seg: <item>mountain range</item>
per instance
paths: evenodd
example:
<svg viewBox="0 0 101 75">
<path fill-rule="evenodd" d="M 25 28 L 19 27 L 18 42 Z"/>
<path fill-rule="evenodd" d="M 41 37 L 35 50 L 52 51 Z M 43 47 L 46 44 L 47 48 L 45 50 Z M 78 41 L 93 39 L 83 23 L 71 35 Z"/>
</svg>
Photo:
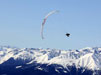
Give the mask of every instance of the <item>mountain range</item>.
<svg viewBox="0 0 101 75">
<path fill-rule="evenodd" d="M 0 46 L 0 75 L 101 75 L 101 47 L 88 47 L 78 50 L 64 50 L 54 49 L 46 48 L 48 49 L 32 48 L 19 48 L 7 46 Z"/>
</svg>

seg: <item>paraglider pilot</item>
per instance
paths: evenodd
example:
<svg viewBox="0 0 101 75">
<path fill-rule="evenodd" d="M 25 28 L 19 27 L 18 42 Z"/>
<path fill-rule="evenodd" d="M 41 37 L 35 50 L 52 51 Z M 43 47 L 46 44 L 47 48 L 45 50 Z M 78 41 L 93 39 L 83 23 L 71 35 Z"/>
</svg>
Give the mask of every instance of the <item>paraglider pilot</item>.
<svg viewBox="0 0 101 75">
<path fill-rule="evenodd" d="M 69 37 L 71 35 L 68 33 L 66 33 L 66 36 Z"/>
</svg>

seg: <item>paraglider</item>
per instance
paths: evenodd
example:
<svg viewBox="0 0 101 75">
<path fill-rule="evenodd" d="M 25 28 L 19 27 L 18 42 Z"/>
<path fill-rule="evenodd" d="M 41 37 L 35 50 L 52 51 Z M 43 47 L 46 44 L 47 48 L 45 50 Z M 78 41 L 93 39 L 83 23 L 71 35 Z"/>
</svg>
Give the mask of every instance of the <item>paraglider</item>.
<svg viewBox="0 0 101 75">
<path fill-rule="evenodd" d="M 55 10 L 53 11 L 49 12 L 45 17 L 42 23 L 41 32 L 41 38 L 44 39 L 43 32 L 44 26 L 46 21 L 49 16 L 60 11 Z"/>
<path fill-rule="evenodd" d="M 66 36 L 69 37 L 71 35 L 68 33 L 66 33 Z"/>
</svg>

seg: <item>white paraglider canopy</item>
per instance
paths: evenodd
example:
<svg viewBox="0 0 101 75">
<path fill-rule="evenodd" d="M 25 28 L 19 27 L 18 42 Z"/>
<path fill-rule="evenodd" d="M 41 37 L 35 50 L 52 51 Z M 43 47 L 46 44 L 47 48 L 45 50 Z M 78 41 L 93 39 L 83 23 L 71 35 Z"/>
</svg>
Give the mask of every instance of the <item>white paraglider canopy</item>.
<svg viewBox="0 0 101 75">
<path fill-rule="evenodd" d="M 44 26 L 46 21 L 49 16 L 60 11 L 56 10 L 55 10 L 50 12 L 45 16 L 45 17 L 42 23 L 41 32 L 41 38 L 44 39 L 43 32 Z"/>
</svg>

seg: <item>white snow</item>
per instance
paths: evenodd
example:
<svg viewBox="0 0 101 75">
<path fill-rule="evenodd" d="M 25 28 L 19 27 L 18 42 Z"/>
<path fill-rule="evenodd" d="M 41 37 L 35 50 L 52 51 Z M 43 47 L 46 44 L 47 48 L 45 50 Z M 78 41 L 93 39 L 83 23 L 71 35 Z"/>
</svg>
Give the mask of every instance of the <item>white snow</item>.
<svg viewBox="0 0 101 75">
<path fill-rule="evenodd" d="M 96 65 L 95 61 L 92 56 L 93 54 L 94 53 L 90 53 L 88 54 L 87 54 L 78 59 L 77 63 L 78 65 L 76 66 L 80 66 L 85 67 L 90 69 L 94 69 L 92 70 L 97 69 L 97 65 Z"/>
<path fill-rule="evenodd" d="M 31 48 L 21 48 L 23 49 L 18 48 L 6 47 L 7 46 L 2 47 L 4 46 L 0 47 L 0 64 L 1 64 L 10 59 L 10 58 L 14 58 L 14 60 L 19 59 L 25 60 L 29 60 L 29 62 L 25 64 L 33 64 L 31 63 L 35 62 L 43 64 L 59 64 L 65 67 L 68 66 L 74 65 L 74 64 L 78 67 L 83 67 L 94 70 L 97 69 L 101 69 L 101 49 L 100 47 L 96 47 L 94 48 L 88 47 L 78 50 L 66 50 L 50 49 L 49 48 L 47 49 Z M 19 66 L 15 67 L 17 68 L 21 67 Z"/>
<path fill-rule="evenodd" d="M 16 66 L 16 69 L 23 67 L 21 66 Z"/>
</svg>

